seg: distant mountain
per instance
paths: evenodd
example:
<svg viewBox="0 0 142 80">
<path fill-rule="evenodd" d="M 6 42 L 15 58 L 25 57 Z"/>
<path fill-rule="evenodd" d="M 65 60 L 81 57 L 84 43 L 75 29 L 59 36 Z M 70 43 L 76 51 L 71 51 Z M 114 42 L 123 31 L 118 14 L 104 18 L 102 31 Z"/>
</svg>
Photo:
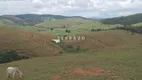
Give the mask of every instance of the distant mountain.
<svg viewBox="0 0 142 80">
<path fill-rule="evenodd" d="M 103 19 L 100 17 L 90 17 L 90 19 L 97 20 Z"/>
<path fill-rule="evenodd" d="M 68 18 L 76 18 L 85 19 L 89 19 L 90 20 L 92 18 L 88 18 L 80 16 L 72 16 Z"/>
<path fill-rule="evenodd" d="M 102 20 L 102 23 L 107 24 L 119 24 L 126 25 L 130 25 L 142 22 L 142 13 L 138 13 L 140 14 L 136 14 L 127 16 L 118 17 L 105 19 Z"/>
<path fill-rule="evenodd" d="M 45 21 L 46 20 L 53 20 L 58 19 L 73 18 L 78 18 L 87 19 L 89 18 L 85 18 L 80 16 L 67 16 L 57 15 L 45 14 L 41 15 L 35 14 L 22 14 L 20 15 L 6 15 L 0 16 L 0 20 L 4 22 L 5 24 L 9 24 L 12 23 L 18 25 L 24 25 L 33 26 L 37 24 Z"/>
<path fill-rule="evenodd" d="M 62 19 L 67 18 L 69 17 L 58 15 L 54 15 L 46 14 L 48 15 L 43 14 L 45 15 L 30 14 L 24 14 L 22 15 L 6 15 L 0 16 L 0 20 L 4 20 L 3 21 L 7 20 L 12 22 L 16 24 L 23 25 L 28 25 L 32 26 L 39 23 L 44 22 L 44 20 L 49 19 L 53 19 L 51 18 L 56 19 Z"/>
<path fill-rule="evenodd" d="M 23 20 L 19 18 L 12 15 L 2 15 L 4 16 L 0 16 L 0 20 L 3 21 L 4 24 L 11 24 L 9 22 L 13 23 L 14 24 L 24 24 L 22 23 L 23 21 Z"/>
<path fill-rule="evenodd" d="M 28 18 L 33 19 L 42 19 L 42 20 L 50 18 L 60 19 L 67 18 L 66 16 L 58 15 L 44 14 L 44 15 L 30 14 L 24 14 L 22 15 L 16 15 L 16 17 L 23 19 L 30 19 Z"/>
</svg>

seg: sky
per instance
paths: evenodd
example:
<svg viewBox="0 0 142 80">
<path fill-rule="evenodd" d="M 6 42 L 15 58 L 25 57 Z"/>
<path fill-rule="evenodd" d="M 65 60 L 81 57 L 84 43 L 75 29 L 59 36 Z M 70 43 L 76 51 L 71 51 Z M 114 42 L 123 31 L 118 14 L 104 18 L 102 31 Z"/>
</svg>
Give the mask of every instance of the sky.
<svg viewBox="0 0 142 80">
<path fill-rule="evenodd" d="M 73 16 L 77 16 L 102 18 L 114 17 L 121 16 L 125 16 L 138 13 L 142 13 L 142 0 L 0 0 L 0 15 L 7 15 L 28 14 L 51 14 L 56 15 Z"/>
</svg>

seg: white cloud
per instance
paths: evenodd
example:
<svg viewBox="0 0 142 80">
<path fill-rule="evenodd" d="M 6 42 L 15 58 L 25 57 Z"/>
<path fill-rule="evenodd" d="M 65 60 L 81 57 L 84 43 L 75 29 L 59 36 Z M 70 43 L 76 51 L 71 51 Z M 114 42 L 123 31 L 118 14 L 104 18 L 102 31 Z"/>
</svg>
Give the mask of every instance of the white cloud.
<svg viewBox="0 0 142 80">
<path fill-rule="evenodd" d="M 43 1 L 39 0 L 32 0 L 32 4 L 33 3 L 35 8 L 42 8 L 44 4 Z"/>
<path fill-rule="evenodd" d="M 142 9 L 141 4 L 142 6 L 142 0 L 22 0 L 16 0 L 14 1 L 0 1 L 0 15 L 7 14 L 20 14 L 29 13 L 46 14 L 59 14 L 73 16 L 82 16 L 89 17 L 93 16 L 100 17 L 107 17 L 120 16 L 127 15 L 135 13 L 142 13 Z"/>
</svg>

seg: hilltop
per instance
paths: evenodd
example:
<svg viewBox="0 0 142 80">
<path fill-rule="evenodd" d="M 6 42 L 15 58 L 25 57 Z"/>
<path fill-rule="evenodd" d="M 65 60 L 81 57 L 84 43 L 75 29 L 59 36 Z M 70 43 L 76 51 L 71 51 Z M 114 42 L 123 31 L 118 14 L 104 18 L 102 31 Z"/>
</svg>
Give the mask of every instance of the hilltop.
<svg viewBox="0 0 142 80">
<path fill-rule="evenodd" d="M 63 19 L 71 18 L 78 19 L 86 20 L 90 20 L 97 21 L 95 20 L 100 21 L 96 19 L 87 18 L 79 16 L 66 16 L 60 15 L 44 14 L 40 15 L 36 14 L 22 14 L 20 15 L 4 15 L 0 16 L 0 21 L 6 24 L 8 24 L 13 25 L 11 24 L 19 25 L 32 26 L 42 23 L 46 21 L 53 21 Z M 118 17 L 103 19 L 101 19 L 101 22 L 105 24 L 119 24 L 126 25 L 130 25 L 142 22 L 142 18 L 141 20 L 142 15 L 140 12 L 139 14 L 135 14 L 127 16 Z"/>
<path fill-rule="evenodd" d="M 59 19 L 72 18 L 70 17 L 77 18 L 81 18 L 86 19 L 86 18 L 78 16 L 69 16 L 71 17 L 67 16 L 57 15 L 45 14 L 41 15 L 35 14 L 22 14 L 20 15 L 4 15 L 0 16 L 0 20 L 1 20 L 6 23 L 9 24 L 7 23 L 12 22 L 14 24 L 21 25 L 30 26 L 34 26 L 34 25 L 45 21 L 46 20 L 52 21 L 53 20 Z"/>
<path fill-rule="evenodd" d="M 126 25 L 130 25 L 142 22 L 142 18 L 140 17 L 142 17 L 142 13 L 138 13 L 140 14 L 136 14 L 127 16 L 118 17 L 105 19 L 101 21 L 103 22 L 101 23 L 108 24 L 119 24 Z"/>
</svg>

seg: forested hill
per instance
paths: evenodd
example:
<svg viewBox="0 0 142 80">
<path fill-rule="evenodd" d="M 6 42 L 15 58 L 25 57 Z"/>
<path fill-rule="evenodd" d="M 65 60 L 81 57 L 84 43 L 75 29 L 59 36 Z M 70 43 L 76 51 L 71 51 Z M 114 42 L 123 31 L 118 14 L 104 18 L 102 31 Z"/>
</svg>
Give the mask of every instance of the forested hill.
<svg viewBox="0 0 142 80">
<path fill-rule="evenodd" d="M 110 18 L 102 20 L 102 23 L 107 24 L 116 24 L 129 25 L 142 22 L 142 13 L 138 13 L 140 14 L 136 14 L 128 16 L 124 16 L 120 17 Z"/>
</svg>

